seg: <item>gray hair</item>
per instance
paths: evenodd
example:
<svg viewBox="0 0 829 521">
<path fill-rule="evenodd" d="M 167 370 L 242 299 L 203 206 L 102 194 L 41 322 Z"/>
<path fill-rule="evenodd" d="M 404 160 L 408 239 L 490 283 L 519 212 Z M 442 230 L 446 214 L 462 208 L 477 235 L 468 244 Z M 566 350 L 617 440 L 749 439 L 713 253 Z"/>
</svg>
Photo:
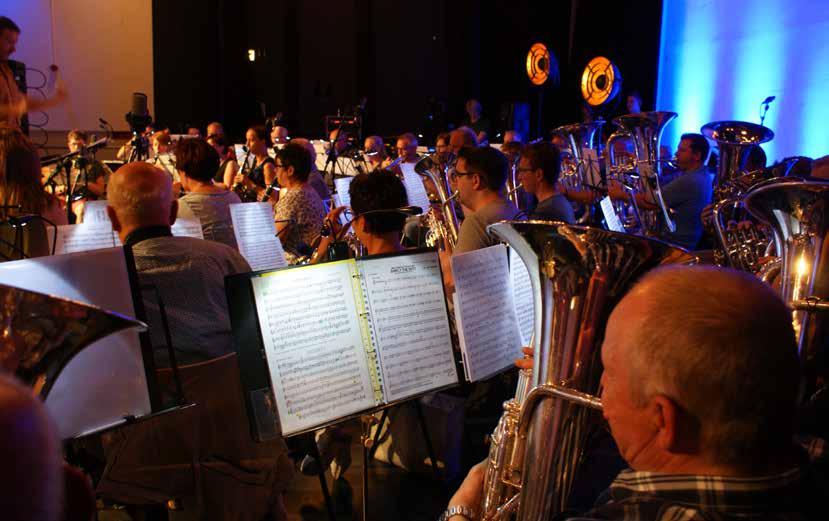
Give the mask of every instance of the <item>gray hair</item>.
<svg viewBox="0 0 829 521">
<path fill-rule="evenodd" d="M 172 203 L 172 181 L 166 173 L 147 163 L 132 163 L 122 167 L 112 175 L 107 188 L 107 199 L 109 203 L 115 210 L 119 218 L 125 221 L 139 225 L 158 222 L 169 217 Z"/>
<path fill-rule="evenodd" d="M 646 310 L 631 330 L 631 381 L 634 397 L 640 404 L 658 393 L 669 397 L 700 422 L 703 447 L 720 463 L 746 466 L 762 454 L 772 454 L 791 441 L 799 378 L 799 365 L 790 311 L 770 287 L 748 273 L 709 266 L 672 266 L 655 270 L 646 275 L 623 300 L 638 298 Z"/>
</svg>

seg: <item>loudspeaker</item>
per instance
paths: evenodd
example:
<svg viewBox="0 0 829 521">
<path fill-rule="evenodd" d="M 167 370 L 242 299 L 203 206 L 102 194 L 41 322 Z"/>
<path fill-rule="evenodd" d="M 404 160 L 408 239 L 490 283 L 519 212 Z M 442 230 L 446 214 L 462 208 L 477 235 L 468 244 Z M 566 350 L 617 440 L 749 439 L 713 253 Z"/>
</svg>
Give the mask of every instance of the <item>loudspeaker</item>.
<svg viewBox="0 0 829 521">
<path fill-rule="evenodd" d="M 8 60 L 7 62 L 18 88 L 23 94 L 27 94 L 26 72 L 26 68 L 24 63 L 12 60 Z M 28 137 L 29 133 L 29 124 L 28 115 L 24 114 L 21 118 L 21 129 Z"/>
</svg>

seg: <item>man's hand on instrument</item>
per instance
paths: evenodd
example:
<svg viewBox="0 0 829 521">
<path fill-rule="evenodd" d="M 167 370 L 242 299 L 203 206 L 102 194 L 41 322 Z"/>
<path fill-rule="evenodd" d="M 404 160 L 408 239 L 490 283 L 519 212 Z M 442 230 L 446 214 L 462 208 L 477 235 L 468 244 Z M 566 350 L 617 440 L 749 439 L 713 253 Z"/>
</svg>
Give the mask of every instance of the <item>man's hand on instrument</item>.
<svg viewBox="0 0 829 521">
<path fill-rule="evenodd" d="M 483 490 L 483 482 L 487 464 L 487 459 L 472 467 L 461 485 L 449 501 L 449 506 L 464 506 L 470 509 L 477 511 L 480 506 Z"/>
<path fill-rule="evenodd" d="M 521 359 L 516 359 L 515 364 L 518 368 L 523 369 L 532 369 L 534 366 L 533 351 L 533 347 L 523 347 L 522 351 L 525 355 L 525 357 Z"/>
</svg>

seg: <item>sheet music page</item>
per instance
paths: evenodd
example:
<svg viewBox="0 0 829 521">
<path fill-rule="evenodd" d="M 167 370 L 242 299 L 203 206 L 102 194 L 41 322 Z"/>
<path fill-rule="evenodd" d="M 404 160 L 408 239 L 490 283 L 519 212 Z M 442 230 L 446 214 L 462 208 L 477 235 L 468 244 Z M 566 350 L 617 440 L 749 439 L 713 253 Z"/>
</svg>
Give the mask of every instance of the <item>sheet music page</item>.
<svg viewBox="0 0 829 521">
<path fill-rule="evenodd" d="M 85 201 L 83 209 L 82 222 L 83 224 L 96 223 L 109 223 L 110 221 L 108 214 L 106 213 L 106 209 L 108 202 L 105 200 L 97 200 L 95 201 Z"/>
<path fill-rule="evenodd" d="M 376 403 L 369 372 L 357 301 L 352 286 L 356 269 L 355 261 L 343 261 L 274 272 L 251 280 L 271 379 L 283 434 L 298 432 L 373 407 Z"/>
<path fill-rule="evenodd" d="M 601 186 L 601 176 L 598 156 L 596 150 L 592 148 L 582 147 L 582 157 L 584 162 L 582 166 L 583 170 L 582 173 L 584 181 L 593 187 L 597 187 Z"/>
<path fill-rule="evenodd" d="M 191 237 L 200 239 L 204 239 L 202 226 L 199 219 L 184 219 L 178 218 L 171 228 L 172 235 L 180 237 Z"/>
<path fill-rule="evenodd" d="M 350 200 L 349 189 L 351 182 L 354 179 L 351 177 L 342 177 L 340 178 L 335 178 L 334 182 L 336 193 L 339 199 L 339 205 L 350 206 Z"/>
<path fill-rule="evenodd" d="M 451 338 L 438 256 L 436 252 L 423 252 L 418 254 L 378 258 L 358 262 L 369 305 L 369 315 L 374 329 L 386 401 L 391 402 L 456 383 L 458 379 L 453 356 Z"/>
<path fill-rule="evenodd" d="M 600 206 L 605 219 L 606 226 L 609 230 L 617 232 L 625 232 L 624 227 L 616 212 L 611 199 L 609 196 L 605 196 L 600 202 Z"/>
<path fill-rule="evenodd" d="M 113 247 L 117 246 L 114 238 L 118 235 L 113 233 L 112 224 L 108 221 L 103 223 L 92 223 L 72 225 L 63 225 L 57 226 L 57 235 L 54 247 L 55 255 L 80 252 Z M 50 232 L 48 236 L 50 249 L 52 248 L 54 235 Z"/>
<path fill-rule="evenodd" d="M 517 318 L 523 346 L 530 346 L 534 327 L 534 306 L 532 288 L 529 273 L 525 264 L 518 254 L 512 248 L 508 248 L 509 252 L 509 262 L 510 276 L 515 305 L 516 318 Z"/>
<path fill-rule="evenodd" d="M 284 252 L 279 239 L 276 235 L 276 230 L 274 222 L 273 209 L 268 202 L 254 202 L 252 203 L 239 203 L 229 205 L 235 236 L 241 255 L 247 260 L 253 271 L 282 268 L 287 266 Z"/>
<path fill-rule="evenodd" d="M 493 375 L 511 366 L 516 358 L 521 356 L 522 339 L 516 316 L 505 245 L 499 244 L 491 247 L 454 255 L 451 260 L 459 306 L 455 310 L 456 316 L 462 316 L 459 331 L 462 347 L 465 352 L 470 380 L 477 381 Z"/>
<path fill-rule="evenodd" d="M 421 176 L 414 171 L 415 163 L 402 163 L 399 165 L 404 177 L 404 183 L 408 197 L 409 205 L 420 207 L 424 213 L 428 210 L 430 205 L 427 193 L 423 184 Z"/>
</svg>

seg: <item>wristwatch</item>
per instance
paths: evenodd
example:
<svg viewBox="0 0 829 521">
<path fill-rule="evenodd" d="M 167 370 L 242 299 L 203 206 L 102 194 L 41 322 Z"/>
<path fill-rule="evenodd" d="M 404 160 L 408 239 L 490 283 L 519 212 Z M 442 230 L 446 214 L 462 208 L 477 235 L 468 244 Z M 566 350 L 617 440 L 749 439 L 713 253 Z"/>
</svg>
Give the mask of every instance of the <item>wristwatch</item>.
<svg viewBox="0 0 829 521">
<path fill-rule="evenodd" d="M 463 516 L 471 521 L 475 521 L 475 513 L 472 509 L 462 505 L 457 505 L 453 506 L 449 506 L 443 513 L 440 517 L 438 521 L 446 521 L 450 518 L 454 516 Z"/>
</svg>

